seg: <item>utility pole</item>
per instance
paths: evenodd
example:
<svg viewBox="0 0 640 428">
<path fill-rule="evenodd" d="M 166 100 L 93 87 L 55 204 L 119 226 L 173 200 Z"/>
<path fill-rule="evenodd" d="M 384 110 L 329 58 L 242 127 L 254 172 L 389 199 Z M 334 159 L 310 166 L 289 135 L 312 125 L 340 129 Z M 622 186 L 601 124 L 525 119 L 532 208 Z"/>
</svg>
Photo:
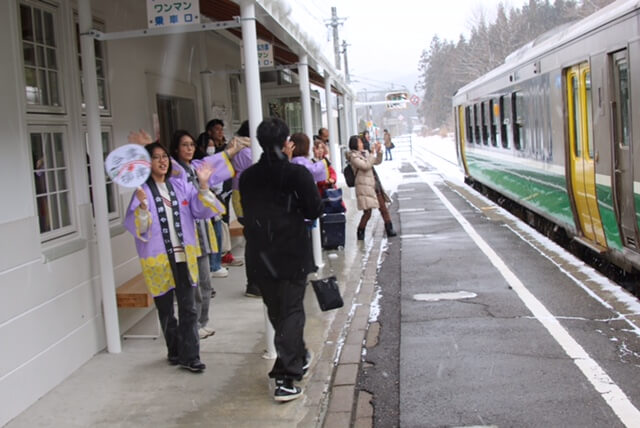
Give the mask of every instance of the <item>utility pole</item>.
<svg viewBox="0 0 640 428">
<path fill-rule="evenodd" d="M 332 17 L 330 21 L 326 21 L 326 27 L 332 27 L 333 31 L 334 52 L 335 58 L 335 65 L 338 70 L 342 69 L 341 68 L 340 51 L 340 47 L 338 31 L 338 26 L 342 25 L 346 19 L 344 18 L 339 18 L 337 15 L 337 10 L 335 6 L 331 8 L 332 13 Z"/>
<path fill-rule="evenodd" d="M 346 83 L 349 84 L 350 82 L 350 78 L 348 65 L 347 50 L 347 46 L 349 46 L 344 39 L 342 42 L 342 48 L 343 46 L 342 52 L 344 60 L 345 76 Z"/>
</svg>

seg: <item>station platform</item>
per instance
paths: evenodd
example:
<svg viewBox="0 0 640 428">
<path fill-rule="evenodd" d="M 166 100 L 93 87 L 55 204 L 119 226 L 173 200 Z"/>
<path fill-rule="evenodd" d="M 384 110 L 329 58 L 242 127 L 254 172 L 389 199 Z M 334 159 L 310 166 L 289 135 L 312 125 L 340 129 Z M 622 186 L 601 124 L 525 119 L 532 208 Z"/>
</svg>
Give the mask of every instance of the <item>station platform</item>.
<svg viewBox="0 0 640 428">
<path fill-rule="evenodd" d="M 209 327 L 216 331 L 215 335 L 200 341 L 200 355 L 207 368 L 204 373 L 196 374 L 167 364 L 164 339 L 123 339 L 121 354 L 99 353 L 61 384 L 7 424 L 7 428 L 30 427 L 175 427 L 321 427 L 329 415 L 335 421 L 343 421 L 341 426 L 349 426 L 355 386 L 369 315 L 369 304 L 373 298 L 377 258 L 384 229 L 377 213 L 370 222 L 365 243 L 356 241 L 355 225 L 360 216 L 349 188 L 344 188 L 347 209 L 346 249 L 323 251 L 324 265 L 318 273 L 321 278 L 335 273 L 341 288 L 345 305 L 342 309 L 320 312 L 312 287 L 308 285 L 305 297 L 306 324 L 305 339 L 307 346 L 314 354 L 309 376 L 298 384 L 305 390 L 302 398 L 286 403 L 276 403 L 273 398 L 274 385 L 267 375 L 275 360 L 262 359 L 265 348 L 263 299 L 244 296 L 246 279 L 244 266 L 228 268 L 230 275 L 226 278 L 212 278 L 217 295 L 211 302 Z M 238 239 L 232 250 L 236 258 L 243 259 L 243 239 Z M 140 323 L 157 323 L 154 309 Z M 337 387 L 337 398 L 332 402 L 332 389 Z M 136 329 L 147 330 L 144 325 L 137 325 Z M 361 403 L 361 409 L 369 403 Z"/>
</svg>

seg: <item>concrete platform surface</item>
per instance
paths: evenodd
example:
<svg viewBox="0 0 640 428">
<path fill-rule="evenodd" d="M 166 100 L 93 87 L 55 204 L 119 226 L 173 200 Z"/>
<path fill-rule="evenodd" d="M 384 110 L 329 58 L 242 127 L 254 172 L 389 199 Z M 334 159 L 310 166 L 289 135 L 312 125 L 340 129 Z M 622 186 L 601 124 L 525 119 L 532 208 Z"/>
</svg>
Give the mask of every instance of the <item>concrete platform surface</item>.
<svg viewBox="0 0 640 428">
<path fill-rule="evenodd" d="M 210 327 L 216 330 L 216 334 L 201 341 L 201 359 L 207 366 L 205 373 L 197 374 L 169 365 L 166 360 L 166 347 L 163 339 L 126 339 L 121 354 L 99 353 L 57 387 L 7 424 L 8 428 L 37 427 L 293 427 L 337 426 L 324 419 L 344 421 L 340 425 L 348 426 L 353 408 L 353 390 L 373 292 L 377 257 L 383 233 L 382 223 L 377 213 L 372 217 L 364 243 L 356 241 L 355 231 L 360 215 L 350 194 L 350 189 L 345 189 L 347 212 L 346 249 L 322 252 L 325 265 L 319 272 L 321 278 L 333 272 L 337 275 L 345 303 L 344 308 L 324 313 L 320 311 L 311 286 L 307 288 L 305 303 L 307 318 L 305 332 L 306 343 L 315 355 L 311 368 L 311 375 L 300 383 L 305 392 L 302 398 L 285 404 L 276 403 L 273 399 L 273 383 L 266 377 L 274 361 L 261 358 L 265 349 L 263 304 L 261 299 L 245 297 L 245 267 L 229 267 L 230 275 L 226 278 L 212 280 L 218 295 L 212 300 Z M 339 395 L 346 398 L 332 402 L 330 398 L 337 373 Z M 155 328 L 156 314 L 154 309 L 141 321 Z M 241 259 L 244 249 L 241 240 L 232 251 Z"/>
</svg>

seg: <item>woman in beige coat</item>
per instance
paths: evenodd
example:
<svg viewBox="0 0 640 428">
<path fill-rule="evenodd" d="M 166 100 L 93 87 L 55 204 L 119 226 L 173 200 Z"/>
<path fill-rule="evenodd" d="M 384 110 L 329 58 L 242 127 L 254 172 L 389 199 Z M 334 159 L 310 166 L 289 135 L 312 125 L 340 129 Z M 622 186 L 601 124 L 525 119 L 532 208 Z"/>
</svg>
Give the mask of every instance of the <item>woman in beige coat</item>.
<svg viewBox="0 0 640 428">
<path fill-rule="evenodd" d="M 363 240 L 366 226 L 371 216 L 372 209 L 378 208 L 385 222 L 385 227 L 388 236 L 395 236 L 389 213 L 387 209 L 383 190 L 375 178 L 373 166 L 382 163 L 382 157 L 381 144 L 378 142 L 370 153 L 364 150 L 364 146 L 362 141 L 358 135 L 350 136 L 349 147 L 351 151 L 347 153 L 347 159 L 351 165 L 355 175 L 355 188 L 357 200 L 357 208 L 364 211 L 357 229 L 357 240 Z"/>
</svg>

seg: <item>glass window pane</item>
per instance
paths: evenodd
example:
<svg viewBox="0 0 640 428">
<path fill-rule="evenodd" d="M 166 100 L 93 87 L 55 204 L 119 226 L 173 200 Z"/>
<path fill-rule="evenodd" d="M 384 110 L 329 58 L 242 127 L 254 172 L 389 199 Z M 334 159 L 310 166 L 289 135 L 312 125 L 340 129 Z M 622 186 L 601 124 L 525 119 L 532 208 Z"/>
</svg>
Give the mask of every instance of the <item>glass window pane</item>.
<svg viewBox="0 0 640 428">
<path fill-rule="evenodd" d="M 61 227 L 69 226 L 71 223 L 70 208 L 69 204 L 70 194 L 69 192 L 64 192 L 59 194 L 60 210 L 60 215 Z"/>
<path fill-rule="evenodd" d="M 39 217 L 40 233 L 47 232 L 51 230 L 49 215 L 49 210 L 48 199 L 45 195 L 37 198 L 36 203 L 37 201 L 38 217 Z"/>
<path fill-rule="evenodd" d="M 35 52 L 34 45 L 30 43 L 23 43 L 23 56 L 25 65 L 35 66 L 36 65 Z"/>
<path fill-rule="evenodd" d="M 53 152 L 53 148 L 50 136 L 47 132 L 42 135 L 45 152 L 45 158 L 44 163 L 46 166 L 46 168 L 54 168 L 55 166 Z"/>
<path fill-rule="evenodd" d="M 45 56 L 45 49 L 41 46 L 36 46 L 36 66 L 41 67 L 46 67 Z"/>
<path fill-rule="evenodd" d="M 60 190 L 68 190 L 66 176 L 66 170 L 60 170 L 58 171 L 57 172 L 57 189 Z"/>
<path fill-rule="evenodd" d="M 58 77 L 58 73 L 54 71 L 49 71 L 48 76 L 49 77 L 50 93 L 51 102 L 50 105 L 54 106 L 58 106 L 61 104 L 59 94 Z"/>
<path fill-rule="evenodd" d="M 48 192 L 54 192 L 58 189 L 55 178 L 56 174 L 54 170 L 49 170 L 46 172 L 48 188 L 47 189 Z"/>
<path fill-rule="evenodd" d="M 25 83 L 28 88 L 32 88 L 35 90 L 37 87 L 37 83 L 36 70 L 33 68 L 29 67 L 25 67 Z"/>
<path fill-rule="evenodd" d="M 571 76 L 571 86 L 573 107 L 571 113 L 573 117 L 574 127 L 573 131 L 574 137 L 574 153 L 576 157 L 581 157 L 582 153 L 582 142 L 581 133 L 582 135 L 581 115 L 579 114 L 580 108 L 580 103 L 578 87 L 578 80 L 576 75 Z"/>
<path fill-rule="evenodd" d="M 48 48 L 46 51 L 46 57 L 47 61 L 46 63 L 48 68 L 55 70 L 57 70 L 57 66 L 56 53 L 55 49 Z"/>
<path fill-rule="evenodd" d="M 585 91 L 586 99 L 585 98 L 586 105 L 586 123 L 585 123 L 587 131 L 586 142 L 590 159 L 594 159 L 594 149 L 592 131 L 592 90 L 591 85 L 590 72 L 586 72 L 584 76 Z"/>
<path fill-rule="evenodd" d="M 622 131 L 620 136 L 621 142 L 623 146 L 628 146 L 630 138 L 629 113 L 629 105 L 630 101 L 629 96 L 629 87 L 628 66 L 626 62 L 620 62 L 617 64 L 618 68 L 619 92 L 619 111 Z"/>
<path fill-rule="evenodd" d="M 35 27 L 35 38 L 36 42 L 41 43 L 45 42 L 44 41 L 42 27 L 43 26 L 42 21 L 42 14 L 41 10 L 37 9 L 34 9 L 34 13 L 35 21 L 34 25 Z"/>
<path fill-rule="evenodd" d="M 38 72 L 38 80 L 39 84 L 38 86 L 40 91 L 41 99 L 43 105 L 49 105 L 49 95 L 47 90 L 48 84 L 47 86 L 47 81 L 46 74 L 45 70 L 39 69 Z"/>
<path fill-rule="evenodd" d="M 112 183 L 108 183 L 106 187 L 107 192 L 108 212 L 112 213 L 116 211 L 115 196 L 115 185 Z"/>
<path fill-rule="evenodd" d="M 52 47 L 56 47 L 55 38 L 53 20 L 53 15 L 48 12 L 43 12 L 44 22 L 44 40 L 45 44 Z"/>
<path fill-rule="evenodd" d="M 102 42 L 94 39 L 94 46 L 95 56 L 98 60 L 99 59 L 103 58 L 102 46 Z"/>
<path fill-rule="evenodd" d="M 56 229 L 60 228 L 60 218 L 58 208 L 58 199 L 57 194 L 49 195 L 49 201 L 51 220 L 51 228 Z"/>
<path fill-rule="evenodd" d="M 64 151 L 62 137 L 62 133 L 54 133 L 53 136 L 55 145 L 56 161 L 56 168 L 63 168 L 66 164 L 64 156 Z"/>
<path fill-rule="evenodd" d="M 34 39 L 32 17 L 32 11 L 30 7 L 25 5 L 20 5 L 21 28 L 22 32 L 22 39 L 28 41 L 33 41 Z"/>
</svg>

